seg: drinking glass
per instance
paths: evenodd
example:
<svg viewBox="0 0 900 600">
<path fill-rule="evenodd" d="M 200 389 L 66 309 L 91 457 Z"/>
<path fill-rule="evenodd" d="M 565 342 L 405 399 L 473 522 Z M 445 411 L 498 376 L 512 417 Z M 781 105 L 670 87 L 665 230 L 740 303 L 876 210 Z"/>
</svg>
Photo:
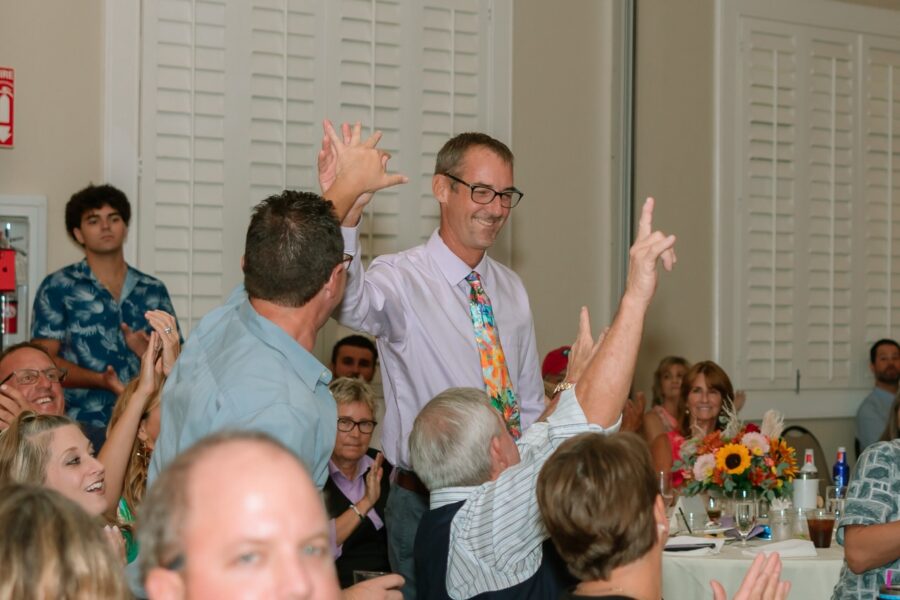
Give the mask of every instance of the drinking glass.
<svg viewBox="0 0 900 600">
<path fill-rule="evenodd" d="M 833 514 L 836 522 L 840 518 L 844 511 L 847 494 L 847 486 L 827 486 L 826 491 L 826 497 L 825 508 L 829 513 Z M 837 527 L 833 527 L 832 542 L 836 539 Z"/>
<path fill-rule="evenodd" d="M 658 471 L 657 474 L 658 490 L 664 501 L 666 507 L 672 506 L 675 495 L 671 483 L 671 473 L 667 471 Z"/>
<path fill-rule="evenodd" d="M 732 494 L 732 506 L 734 515 L 735 525 L 741 538 L 741 546 L 746 546 L 748 537 L 750 533 L 756 525 L 758 506 L 758 502 L 756 498 L 755 492 L 748 490 L 735 490 Z"/>
<path fill-rule="evenodd" d="M 826 509 L 809 509 L 806 514 L 809 536 L 816 548 L 829 548 L 831 545 L 835 520 L 835 515 Z"/>
<path fill-rule="evenodd" d="M 717 528 L 721 526 L 721 519 L 723 511 L 723 505 L 724 503 L 722 498 L 708 493 L 704 502 L 707 515 L 713 527 Z"/>
</svg>

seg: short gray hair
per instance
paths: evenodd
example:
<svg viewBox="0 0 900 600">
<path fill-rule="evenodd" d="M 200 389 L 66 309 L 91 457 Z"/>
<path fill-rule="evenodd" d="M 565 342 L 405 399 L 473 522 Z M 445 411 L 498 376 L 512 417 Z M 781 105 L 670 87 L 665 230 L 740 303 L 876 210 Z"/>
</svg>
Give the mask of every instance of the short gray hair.
<svg viewBox="0 0 900 600">
<path fill-rule="evenodd" d="M 409 441 L 410 456 L 413 469 L 428 489 L 432 491 L 446 487 L 479 485 L 490 479 L 491 463 L 489 447 L 492 439 L 500 435 L 505 435 L 505 430 L 497 412 L 490 404 L 485 391 L 473 388 L 451 388 L 436 396 L 424 407 L 415 420 Z"/>
</svg>

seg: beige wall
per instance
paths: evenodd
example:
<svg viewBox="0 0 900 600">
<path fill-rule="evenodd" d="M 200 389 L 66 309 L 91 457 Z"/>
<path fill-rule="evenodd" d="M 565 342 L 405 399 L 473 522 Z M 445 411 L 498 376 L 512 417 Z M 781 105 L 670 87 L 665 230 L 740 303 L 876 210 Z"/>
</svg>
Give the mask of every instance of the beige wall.
<svg viewBox="0 0 900 600">
<path fill-rule="evenodd" d="M 514 7 L 513 83 L 513 123 L 512 144 L 516 157 L 516 184 L 527 194 L 512 218 L 512 266 L 522 278 L 529 294 L 535 319 L 538 348 L 541 356 L 551 349 L 571 342 L 576 332 L 579 306 L 588 305 L 597 326 L 609 320 L 611 268 L 614 227 L 610 197 L 612 156 L 609 149 L 611 124 L 602 117 L 609 111 L 611 76 L 611 1 L 581 0 L 550 2 L 543 0 L 516 0 Z"/>
<path fill-rule="evenodd" d="M 16 144 L 14 148 L 0 150 L 0 194 L 26 194 L 45 195 L 48 200 L 48 271 L 80 258 L 81 252 L 66 236 L 64 224 L 64 206 L 71 194 L 92 181 L 99 182 L 102 177 L 102 85 L 103 43 L 102 0 L 43 0 L 39 2 L 3 2 L 0 23 L 0 64 L 16 68 L 16 96 L 15 100 Z"/>
</svg>

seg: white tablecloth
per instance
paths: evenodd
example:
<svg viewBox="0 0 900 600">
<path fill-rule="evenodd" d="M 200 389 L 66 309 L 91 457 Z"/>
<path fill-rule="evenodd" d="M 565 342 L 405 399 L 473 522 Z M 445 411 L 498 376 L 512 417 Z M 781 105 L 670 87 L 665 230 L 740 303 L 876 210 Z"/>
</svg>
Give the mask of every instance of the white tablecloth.
<svg viewBox="0 0 900 600">
<path fill-rule="evenodd" d="M 722 584 L 730 598 L 736 593 L 744 576 L 752 561 L 751 557 L 744 557 L 738 541 L 725 546 L 719 555 L 693 557 L 680 555 L 676 553 L 663 553 L 663 597 L 667 600 L 698 600 L 712 597 L 709 581 L 714 578 Z M 838 579 L 844 556 L 842 547 L 833 542 L 831 549 L 817 549 L 817 558 L 783 558 L 782 579 L 792 581 L 790 600 L 828 600 Z M 771 542 L 751 540 L 747 546 L 760 547 Z"/>
</svg>

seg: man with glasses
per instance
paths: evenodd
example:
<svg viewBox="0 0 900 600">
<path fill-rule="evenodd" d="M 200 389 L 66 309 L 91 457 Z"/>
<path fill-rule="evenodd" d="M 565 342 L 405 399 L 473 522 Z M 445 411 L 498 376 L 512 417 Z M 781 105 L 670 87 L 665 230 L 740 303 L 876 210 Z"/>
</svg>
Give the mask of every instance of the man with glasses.
<svg viewBox="0 0 900 600">
<path fill-rule="evenodd" d="M 427 509 L 427 492 L 409 462 L 407 442 L 415 418 L 427 401 L 449 387 L 466 386 L 485 389 L 513 435 L 517 438 L 543 411 L 543 389 L 529 301 L 522 282 L 514 272 L 486 255 L 513 209 L 524 195 L 513 184 L 513 155 L 505 144 L 483 133 L 464 133 L 449 140 L 438 153 L 431 188 L 441 210 L 440 226 L 425 244 L 397 254 L 379 256 L 365 273 L 359 260 L 351 263 L 345 296 L 337 317 L 341 324 L 375 336 L 383 368 L 386 411 L 382 428 L 382 446 L 387 459 L 398 468 L 386 511 L 392 567 L 407 579 L 404 597 L 414 598 L 412 550 L 418 520 Z M 361 196 L 342 219 L 345 252 L 359 254 L 359 219 L 371 196 Z M 320 156 L 320 183 L 326 188 L 332 175 L 329 162 L 331 138 L 326 136 Z"/>
<path fill-rule="evenodd" d="M 47 351 L 40 345 L 30 342 L 22 342 L 6 349 L 0 356 L 0 431 L 5 430 L 20 413 L 27 410 L 35 413 L 60 416 L 65 414 L 65 401 L 62 384 L 68 374 L 66 369 L 57 367 Z M 105 431 L 101 428 L 86 424 L 82 424 L 83 431 L 98 450 L 105 439 Z"/>
</svg>

